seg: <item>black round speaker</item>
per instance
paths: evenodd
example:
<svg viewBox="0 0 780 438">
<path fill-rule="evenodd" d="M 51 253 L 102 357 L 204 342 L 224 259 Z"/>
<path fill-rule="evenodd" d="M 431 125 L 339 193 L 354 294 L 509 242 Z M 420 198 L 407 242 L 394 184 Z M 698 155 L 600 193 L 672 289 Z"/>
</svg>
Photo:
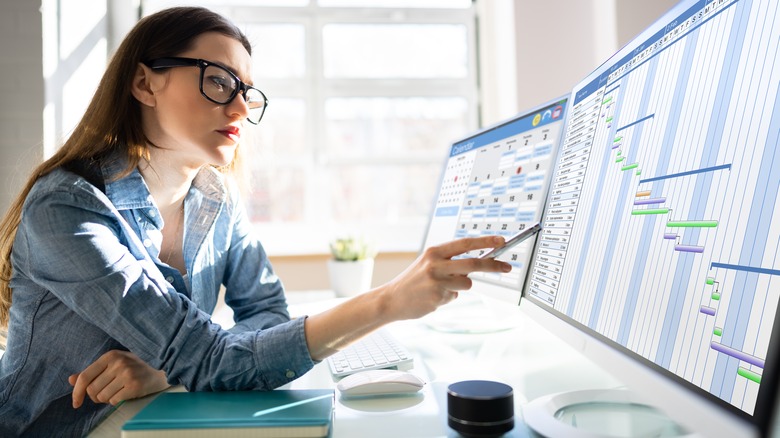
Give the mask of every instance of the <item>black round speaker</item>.
<svg viewBox="0 0 780 438">
<path fill-rule="evenodd" d="M 477 380 L 452 383 L 447 390 L 448 415 L 448 426 L 465 437 L 492 437 L 499 436 L 514 428 L 514 407 L 512 387 L 498 382 Z"/>
</svg>

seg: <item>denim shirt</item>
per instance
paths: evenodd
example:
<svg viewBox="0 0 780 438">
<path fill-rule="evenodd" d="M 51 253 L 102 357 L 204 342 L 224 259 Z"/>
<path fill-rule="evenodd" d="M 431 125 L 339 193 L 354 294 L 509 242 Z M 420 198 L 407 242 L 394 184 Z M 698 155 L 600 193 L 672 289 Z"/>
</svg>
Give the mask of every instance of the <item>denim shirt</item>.
<svg viewBox="0 0 780 438">
<path fill-rule="evenodd" d="M 185 234 L 183 248 L 187 277 L 159 259 L 163 221 L 138 170 L 116 181 L 106 177 L 105 193 L 74 173 L 59 169 L 39 179 L 27 197 L 12 250 L 13 275 L 11 281 L 13 293 L 6 353 L 0 360 L 0 436 L 33 435 L 84 435 L 110 411 L 110 405 L 92 403 L 88 397 L 80 408 L 73 410 L 68 375 L 79 373 L 110 349 L 128 350 L 156 369 L 165 371 L 170 384 L 182 384 L 190 391 L 269 390 L 287 383 L 308 371 L 314 364 L 307 349 L 302 318 L 290 320 L 281 282 L 274 274 L 262 246 L 253 235 L 246 213 L 218 172 L 205 166 L 197 175 L 185 199 Z M 225 289 L 225 302 L 233 309 L 236 325 L 227 332 L 209 320 L 222 285 Z M 121 164 L 103 164 L 102 175 L 116 175 Z"/>
</svg>

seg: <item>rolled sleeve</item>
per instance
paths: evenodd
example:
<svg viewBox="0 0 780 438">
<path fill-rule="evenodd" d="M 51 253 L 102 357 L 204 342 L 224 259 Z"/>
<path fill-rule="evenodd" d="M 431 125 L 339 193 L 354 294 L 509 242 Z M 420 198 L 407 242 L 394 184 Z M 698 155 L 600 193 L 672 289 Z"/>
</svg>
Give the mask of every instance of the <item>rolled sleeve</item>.
<svg viewBox="0 0 780 438">
<path fill-rule="evenodd" d="M 306 372 L 313 365 L 306 346 L 302 320 L 279 325 L 273 329 L 232 335 L 210 322 L 210 316 L 169 285 L 151 260 L 142 243 L 110 206 L 91 193 L 52 191 L 40 196 L 29 196 L 24 211 L 25 219 L 18 232 L 18 255 L 26 266 L 22 269 L 31 280 L 49 290 L 75 314 L 94 325 L 154 367 L 165 371 L 172 382 L 184 384 L 190 390 L 272 389 Z"/>
<path fill-rule="evenodd" d="M 256 338 L 255 348 L 257 352 L 256 357 L 260 374 L 265 380 L 266 387 L 276 388 L 297 378 L 311 369 L 315 364 L 310 355 L 306 341 L 304 329 L 305 317 L 301 317 L 284 324 L 259 332 Z"/>
</svg>

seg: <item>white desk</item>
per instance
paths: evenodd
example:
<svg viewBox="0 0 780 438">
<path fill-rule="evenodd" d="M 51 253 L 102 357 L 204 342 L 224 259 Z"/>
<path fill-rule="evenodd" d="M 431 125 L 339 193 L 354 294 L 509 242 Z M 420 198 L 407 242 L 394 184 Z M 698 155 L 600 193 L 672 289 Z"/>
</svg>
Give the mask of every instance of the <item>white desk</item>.
<svg viewBox="0 0 780 438">
<path fill-rule="evenodd" d="M 566 344 L 546 331 L 517 309 L 516 314 L 518 324 L 514 329 L 488 334 L 460 334 L 444 333 L 432 330 L 421 320 L 399 322 L 388 326 L 388 330 L 415 354 L 415 367 L 412 371 L 429 382 L 420 393 L 412 397 L 396 397 L 356 400 L 345 400 L 337 395 L 333 437 L 453 437 L 458 435 L 447 426 L 447 410 L 446 393 L 448 384 L 464 380 L 492 380 L 508 384 L 514 388 L 516 426 L 507 436 L 516 437 L 534 436 L 522 422 L 522 406 L 528 400 L 552 393 L 584 389 L 598 389 L 621 387 L 618 382 Z M 125 403 L 90 435 L 94 437 L 120 437 L 120 426 L 151 399 L 147 397 Z M 285 388 L 335 388 L 327 368 L 327 364 L 323 362 Z M 312 314 L 335 303 L 331 300 L 302 303 L 291 295 L 291 315 Z M 463 306 L 474 306 L 478 312 L 478 301 L 461 298 L 438 312 L 437 318 L 452 310 L 463 310 Z M 302 297 L 319 299 L 333 297 L 328 292 L 308 293 Z"/>
</svg>

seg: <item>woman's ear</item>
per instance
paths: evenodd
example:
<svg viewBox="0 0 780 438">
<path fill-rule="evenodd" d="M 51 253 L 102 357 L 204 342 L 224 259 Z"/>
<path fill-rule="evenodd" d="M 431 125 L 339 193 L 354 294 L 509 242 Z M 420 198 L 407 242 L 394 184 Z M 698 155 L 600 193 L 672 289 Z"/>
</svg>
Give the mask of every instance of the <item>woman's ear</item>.
<svg viewBox="0 0 780 438">
<path fill-rule="evenodd" d="M 153 78 L 151 69 L 142 63 L 139 63 L 132 80 L 131 89 L 133 96 L 143 105 L 155 108 L 156 104 L 155 90 L 152 86 L 152 80 Z"/>
</svg>

